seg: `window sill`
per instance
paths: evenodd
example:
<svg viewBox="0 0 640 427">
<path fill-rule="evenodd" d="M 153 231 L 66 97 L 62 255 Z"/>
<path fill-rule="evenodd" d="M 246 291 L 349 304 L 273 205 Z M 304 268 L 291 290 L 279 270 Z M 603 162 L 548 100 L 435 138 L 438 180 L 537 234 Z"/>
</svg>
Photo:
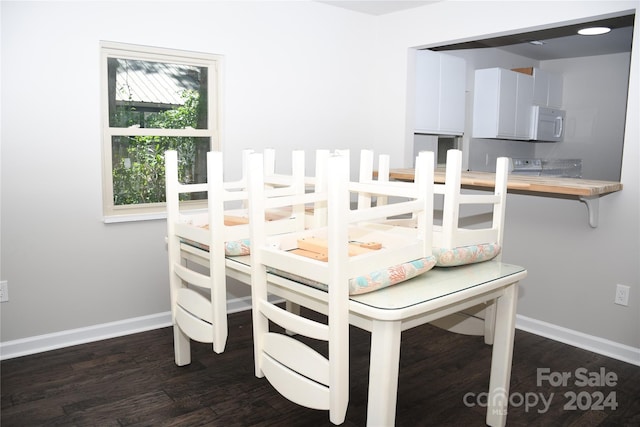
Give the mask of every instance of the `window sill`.
<svg viewBox="0 0 640 427">
<path fill-rule="evenodd" d="M 103 222 L 106 224 L 116 223 L 131 222 L 143 221 L 156 220 L 166 220 L 166 212 L 159 212 L 157 213 L 131 214 L 116 215 L 112 215 L 103 217 Z"/>
</svg>

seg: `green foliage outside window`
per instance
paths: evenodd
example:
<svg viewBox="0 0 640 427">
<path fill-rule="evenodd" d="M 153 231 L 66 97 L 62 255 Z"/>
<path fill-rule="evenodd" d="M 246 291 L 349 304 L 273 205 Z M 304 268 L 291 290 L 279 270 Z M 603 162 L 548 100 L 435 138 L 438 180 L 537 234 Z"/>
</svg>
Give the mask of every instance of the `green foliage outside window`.
<svg viewBox="0 0 640 427">
<path fill-rule="evenodd" d="M 165 202 L 165 180 L 164 151 L 169 150 L 176 150 L 178 154 L 180 181 L 184 183 L 203 182 L 197 174 L 199 152 L 208 150 L 209 144 L 208 138 L 152 136 L 124 136 L 114 138 L 112 142 L 113 160 L 113 183 L 114 205 L 124 205 Z M 116 112 L 118 122 L 127 124 L 127 126 L 138 125 L 147 128 L 174 129 L 197 128 L 199 117 L 199 92 L 192 90 L 187 90 L 182 93 L 184 104 L 172 109 L 150 113 L 143 113 L 130 106 L 119 106 Z"/>
</svg>

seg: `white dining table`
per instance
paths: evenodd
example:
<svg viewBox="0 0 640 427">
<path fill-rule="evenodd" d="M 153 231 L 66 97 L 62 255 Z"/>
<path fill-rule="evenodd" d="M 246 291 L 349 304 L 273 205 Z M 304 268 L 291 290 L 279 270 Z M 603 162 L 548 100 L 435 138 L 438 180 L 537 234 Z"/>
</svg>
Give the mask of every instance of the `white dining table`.
<svg viewBox="0 0 640 427">
<path fill-rule="evenodd" d="M 518 282 L 527 276 L 526 268 L 493 260 L 481 263 L 447 268 L 435 268 L 425 274 L 391 287 L 373 292 L 350 297 L 350 324 L 371 332 L 371 346 L 368 393 L 367 427 L 392 427 L 395 422 L 401 340 L 401 332 L 485 302 L 496 301 L 496 325 L 494 333 L 487 406 L 486 425 L 502 427 L 506 422 L 513 349 Z M 287 301 L 302 305 L 325 315 L 327 311 L 327 292 L 301 283 L 294 291 L 279 285 L 290 279 L 273 274 L 269 274 L 270 291 Z M 250 283 L 250 256 L 227 258 L 227 275 L 245 283 Z"/>
</svg>

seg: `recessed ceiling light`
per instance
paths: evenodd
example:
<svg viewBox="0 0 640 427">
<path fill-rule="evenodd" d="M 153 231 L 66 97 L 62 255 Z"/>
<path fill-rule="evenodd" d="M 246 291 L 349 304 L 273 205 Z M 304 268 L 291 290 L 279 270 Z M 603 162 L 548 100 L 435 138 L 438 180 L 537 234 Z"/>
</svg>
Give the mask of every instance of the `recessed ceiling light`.
<svg viewBox="0 0 640 427">
<path fill-rule="evenodd" d="M 537 40 L 533 40 L 528 42 L 533 45 L 540 46 L 544 45 L 546 43 L 543 41 Z"/>
<path fill-rule="evenodd" d="M 607 27 L 591 27 L 587 28 L 579 29 L 578 34 L 583 35 L 598 35 L 605 34 L 611 31 L 611 29 Z"/>
</svg>

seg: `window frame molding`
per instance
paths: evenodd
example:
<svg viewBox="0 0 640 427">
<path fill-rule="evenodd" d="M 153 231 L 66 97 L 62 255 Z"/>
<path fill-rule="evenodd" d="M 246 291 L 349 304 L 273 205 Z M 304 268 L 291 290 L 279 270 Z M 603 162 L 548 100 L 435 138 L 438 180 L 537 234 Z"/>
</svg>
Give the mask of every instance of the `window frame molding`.
<svg viewBox="0 0 640 427">
<path fill-rule="evenodd" d="M 152 203 L 117 206 L 113 204 L 112 136 L 143 136 L 208 137 L 210 142 L 208 150 L 220 150 L 222 145 L 221 137 L 222 133 L 223 76 L 224 60 L 223 55 L 106 41 L 100 41 L 100 100 L 102 147 L 102 180 L 103 222 L 108 223 L 161 219 L 166 218 L 166 203 Z M 110 127 L 109 116 L 108 73 L 107 58 L 116 58 L 162 62 L 168 62 L 177 64 L 204 67 L 208 69 L 207 112 L 207 129 L 192 129 L 126 128 Z M 187 203 L 191 209 L 206 208 L 206 200 Z"/>
</svg>

